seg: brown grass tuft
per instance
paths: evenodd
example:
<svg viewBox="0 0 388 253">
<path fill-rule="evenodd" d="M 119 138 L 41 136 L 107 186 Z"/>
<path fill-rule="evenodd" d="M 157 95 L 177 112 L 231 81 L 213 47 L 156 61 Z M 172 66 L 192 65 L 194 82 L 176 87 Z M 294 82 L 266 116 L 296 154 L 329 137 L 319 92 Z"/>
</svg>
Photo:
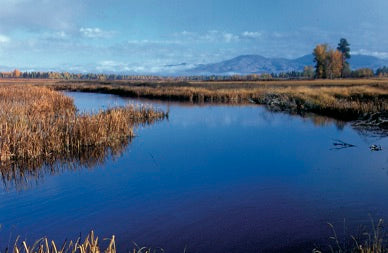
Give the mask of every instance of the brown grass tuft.
<svg viewBox="0 0 388 253">
<path fill-rule="evenodd" d="M 165 117 L 164 113 L 148 107 L 139 107 L 131 105 L 118 108 L 113 108 L 93 114 L 89 113 L 78 114 L 72 99 L 59 92 L 44 87 L 24 86 L 0 86 L 0 163 L 5 164 L 10 162 L 27 163 L 34 160 L 51 160 L 59 157 L 80 156 L 84 153 L 93 153 L 93 150 L 99 150 L 103 152 L 108 148 L 114 148 L 125 140 L 134 136 L 133 127 L 138 124 L 146 124 Z"/>
</svg>

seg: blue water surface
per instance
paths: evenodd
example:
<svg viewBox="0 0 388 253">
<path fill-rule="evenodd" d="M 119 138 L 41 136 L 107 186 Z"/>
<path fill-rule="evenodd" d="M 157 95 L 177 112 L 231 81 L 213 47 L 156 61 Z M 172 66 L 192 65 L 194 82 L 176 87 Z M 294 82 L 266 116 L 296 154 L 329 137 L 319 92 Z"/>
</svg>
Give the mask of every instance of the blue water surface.
<svg viewBox="0 0 388 253">
<path fill-rule="evenodd" d="M 6 185 L 0 191 L 0 221 L 2 225 L 0 241 L 1 249 L 12 244 L 17 234 L 31 242 L 45 235 L 61 242 L 66 238 L 73 239 L 86 234 L 92 229 L 103 238 L 116 235 L 119 252 L 124 252 L 134 248 L 133 241 L 142 246 L 161 247 L 169 252 L 194 252 L 311 252 L 314 247 L 328 244 L 331 232 L 326 222 L 331 222 L 342 232 L 345 223 L 349 233 L 355 233 L 358 224 L 370 225 L 370 218 L 388 218 L 388 138 L 371 135 L 354 130 L 351 126 L 321 117 L 303 117 L 271 112 L 260 106 L 191 105 L 162 102 L 152 102 L 154 106 L 169 111 L 169 118 L 149 126 L 141 126 L 136 129 L 137 136 L 119 157 L 110 158 L 104 163 L 92 168 L 46 173 L 38 178 L 28 180 L 23 188 Z M 94 111 L 128 103 L 145 104 L 151 101 L 127 99 L 112 95 L 68 92 L 80 111 Z M 334 149 L 333 142 L 336 138 L 352 144 L 357 147 L 342 149 Z M 384 149 L 380 152 L 371 152 L 368 147 L 373 144 L 381 145 Z"/>
</svg>

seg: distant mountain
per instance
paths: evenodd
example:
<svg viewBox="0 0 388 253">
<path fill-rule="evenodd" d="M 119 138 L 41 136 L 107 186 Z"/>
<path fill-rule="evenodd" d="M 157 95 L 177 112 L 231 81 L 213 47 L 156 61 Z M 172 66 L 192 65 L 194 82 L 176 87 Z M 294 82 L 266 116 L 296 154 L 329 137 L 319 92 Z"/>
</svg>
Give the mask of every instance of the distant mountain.
<svg viewBox="0 0 388 253">
<path fill-rule="evenodd" d="M 295 70 L 303 69 L 304 65 L 301 64 L 296 61 L 282 58 L 268 58 L 258 55 L 242 55 L 232 59 L 216 63 L 203 65 L 199 65 L 195 68 L 191 70 L 196 73 L 207 74 L 242 74 L 261 73 L 284 72 Z"/>
<path fill-rule="evenodd" d="M 275 73 L 295 71 L 303 71 L 304 66 L 314 65 L 313 54 L 307 55 L 295 59 L 277 58 L 268 58 L 258 55 L 242 55 L 229 60 L 216 63 L 199 65 L 188 71 L 191 74 L 207 74 L 205 75 L 214 74 L 232 74 Z M 376 57 L 364 55 L 353 55 L 349 61 L 352 69 L 363 68 L 369 68 L 376 69 L 385 65 L 388 66 L 388 60 L 381 59 Z"/>
</svg>

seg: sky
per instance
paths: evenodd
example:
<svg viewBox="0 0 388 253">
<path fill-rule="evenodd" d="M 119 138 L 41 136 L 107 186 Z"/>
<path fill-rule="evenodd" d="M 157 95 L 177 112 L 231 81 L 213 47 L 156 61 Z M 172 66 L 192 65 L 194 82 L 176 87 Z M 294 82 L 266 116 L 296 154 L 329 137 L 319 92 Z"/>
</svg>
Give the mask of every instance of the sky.
<svg viewBox="0 0 388 253">
<path fill-rule="evenodd" d="M 18 68 L 25 71 L 32 70 L 50 70 L 76 72 L 157 73 L 169 73 L 196 65 L 216 62 L 228 59 L 244 54 L 257 54 L 267 57 L 296 58 L 310 53 L 317 43 L 327 43 L 334 48 L 341 37 L 348 38 L 353 54 L 366 54 L 388 59 L 388 14 L 388 1 L 384 0 L 216 0 L 49 0 L 0 0 L 0 69 L 11 68 Z"/>
</svg>

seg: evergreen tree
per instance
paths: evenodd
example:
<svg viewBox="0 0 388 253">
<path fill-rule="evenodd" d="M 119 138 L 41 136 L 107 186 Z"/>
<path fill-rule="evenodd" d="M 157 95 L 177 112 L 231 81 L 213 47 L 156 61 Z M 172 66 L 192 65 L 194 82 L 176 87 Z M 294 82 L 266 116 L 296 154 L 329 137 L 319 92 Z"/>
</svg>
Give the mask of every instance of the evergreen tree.
<svg viewBox="0 0 388 253">
<path fill-rule="evenodd" d="M 341 75 L 342 77 L 346 77 L 351 73 L 349 64 L 347 60 L 351 58 L 350 49 L 350 45 L 346 39 L 345 38 L 341 38 L 337 48 L 337 50 L 341 52 L 342 54 L 342 68 Z"/>
</svg>

